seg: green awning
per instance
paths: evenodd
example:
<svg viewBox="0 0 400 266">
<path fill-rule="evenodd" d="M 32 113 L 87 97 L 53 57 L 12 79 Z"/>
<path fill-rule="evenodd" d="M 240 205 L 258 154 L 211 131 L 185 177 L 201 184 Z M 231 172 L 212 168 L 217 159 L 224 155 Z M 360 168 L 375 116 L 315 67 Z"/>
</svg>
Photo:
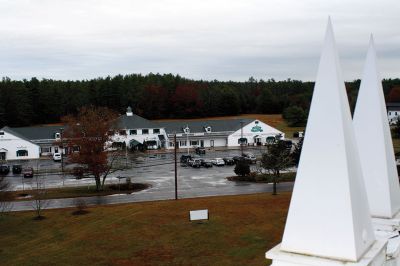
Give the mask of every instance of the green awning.
<svg viewBox="0 0 400 266">
<path fill-rule="evenodd" d="M 139 145 L 141 145 L 143 144 L 134 139 L 131 139 L 129 143 L 130 147 L 135 147 Z"/>
</svg>

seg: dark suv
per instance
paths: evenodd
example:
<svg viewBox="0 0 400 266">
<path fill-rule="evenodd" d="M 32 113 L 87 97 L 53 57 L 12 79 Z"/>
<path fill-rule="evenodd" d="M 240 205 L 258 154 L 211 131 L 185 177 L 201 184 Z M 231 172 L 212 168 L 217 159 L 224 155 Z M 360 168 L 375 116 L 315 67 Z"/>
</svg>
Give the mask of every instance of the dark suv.
<svg viewBox="0 0 400 266">
<path fill-rule="evenodd" d="M 206 151 L 204 147 L 198 147 L 195 149 L 195 153 L 199 155 L 205 155 L 206 153 Z"/>
<path fill-rule="evenodd" d="M 0 175 L 7 175 L 10 171 L 10 167 L 8 165 L 4 164 L 2 165 L 0 165 Z"/>
<path fill-rule="evenodd" d="M 12 168 L 12 173 L 15 174 L 21 174 L 22 170 L 22 166 L 20 165 L 13 165 Z"/>
<path fill-rule="evenodd" d="M 192 159 L 192 156 L 188 154 L 183 154 L 185 155 L 181 155 L 180 160 L 181 163 L 188 163 L 188 161 Z"/>
<path fill-rule="evenodd" d="M 234 165 L 235 163 L 234 159 L 230 157 L 227 157 L 223 158 L 223 159 L 225 163 L 225 165 Z"/>
</svg>

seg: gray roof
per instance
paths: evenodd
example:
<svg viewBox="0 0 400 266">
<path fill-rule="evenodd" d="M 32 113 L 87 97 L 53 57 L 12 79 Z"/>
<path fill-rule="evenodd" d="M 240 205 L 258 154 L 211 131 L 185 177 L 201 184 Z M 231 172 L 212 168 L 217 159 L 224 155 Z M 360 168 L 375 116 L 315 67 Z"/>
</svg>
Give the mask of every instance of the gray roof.
<svg viewBox="0 0 400 266">
<path fill-rule="evenodd" d="M 183 121 L 165 121 L 157 122 L 161 128 L 165 128 L 167 134 L 173 134 L 174 132 L 179 133 L 183 133 L 183 129 L 187 126 L 189 127 L 191 133 L 205 133 L 205 127 L 211 126 L 211 132 L 233 132 L 239 130 L 241 127 L 241 120 L 244 126 L 255 120 L 253 119 L 227 119 L 225 120 L 205 120 Z"/>
<path fill-rule="evenodd" d="M 14 130 L 6 126 L 1 129 L 1 130 L 8 133 L 13 135 L 19 138 L 32 143 L 30 139 L 27 138 L 23 135 L 22 135 Z"/>
<path fill-rule="evenodd" d="M 387 106 L 387 110 L 390 111 L 399 111 L 400 109 L 400 102 L 389 102 L 385 105 Z"/>
<path fill-rule="evenodd" d="M 121 129 L 132 129 L 151 128 L 156 128 L 160 127 L 158 124 L 144 118 L 134 114 L 131 116 L 123 115 L 119 117 L 117 123 L 117 127 Z"/>
<path fill-rule="evenodd" d="M 59 133 L 62 126 L 34 126 L 32 127 L 24 127 L 12 128 L 12 130 L 27 139 L 32 140 L 54 139 L 55 139 L 55 133 Z"/>
</svg>

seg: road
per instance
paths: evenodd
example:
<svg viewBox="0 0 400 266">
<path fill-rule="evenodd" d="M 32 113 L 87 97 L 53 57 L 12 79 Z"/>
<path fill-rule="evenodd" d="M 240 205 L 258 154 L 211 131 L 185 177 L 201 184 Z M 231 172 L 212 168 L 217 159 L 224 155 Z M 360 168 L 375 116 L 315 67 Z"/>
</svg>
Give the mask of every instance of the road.
<svg viewBox="0 0 400 266">
<path fill-rule="evenodd" d="M 245 194 L 250 194 L 268 192 L 272 192 L 272 184 L 239 183 L 227 181 L 231 184 L 229 185 L 211 186 L 200 188 L 193 188 L 183 187 L 179 189 L 178 198 L 191 198 L 211 196 L 236 195 Z M 163 189 L 152 188 L 147 190 L 142 191 L 127 195 L 113 195 L 107 196 L 85 197 L 79 199 L 84 199 L 87 205 L 96 205 L 115 204 L 141 202 L 150 201 L 174 199 L 174 190 L 172 189 L 167 190 Z M 44 209 L 50 209 L 74 207 L 75 205 L 75 198 L 66 198 L 64 199 L 58 199 L 48 200 L 43 203 Z M 33 201 L 20 201 L 11 203 L 11 211 L 22 211 L 33 210 Z M 291 191 L 293 188 L 293 183 L 280 183 L 278 186 L 278 191 Z"/>
</svg>

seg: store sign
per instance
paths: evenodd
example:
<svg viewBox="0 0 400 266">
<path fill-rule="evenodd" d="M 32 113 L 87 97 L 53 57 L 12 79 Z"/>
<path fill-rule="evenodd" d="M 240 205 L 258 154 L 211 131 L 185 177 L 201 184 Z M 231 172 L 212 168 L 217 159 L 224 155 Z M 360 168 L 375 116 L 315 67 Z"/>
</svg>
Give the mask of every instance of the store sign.
<svg viewBox="0 0 400 266">
<path fill-rule="evenodd" d="M 252 127 L 251 132 L 263 132 L 263 130 L 260 126 L 256 125 L 257 126 Z"/>
</svg>

